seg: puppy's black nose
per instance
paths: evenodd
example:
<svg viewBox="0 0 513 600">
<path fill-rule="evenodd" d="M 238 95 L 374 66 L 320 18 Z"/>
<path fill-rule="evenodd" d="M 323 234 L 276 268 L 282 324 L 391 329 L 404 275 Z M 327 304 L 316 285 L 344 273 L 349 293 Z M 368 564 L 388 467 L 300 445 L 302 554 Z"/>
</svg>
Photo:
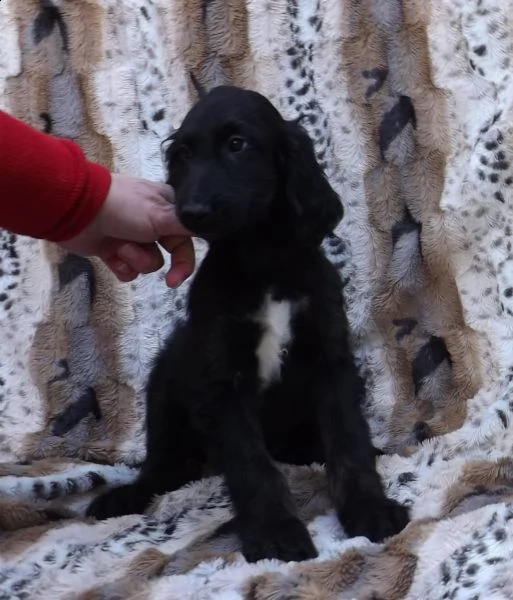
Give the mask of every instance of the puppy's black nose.
<svg viewBox="0 0 513 600">
<path fill-rule="evenodd" d="M 180 211 L 179 216 L 180 220 L 185 227 L 193 232 L 197 228 L 202 228 L 208 223 L 209 219 L 212 215 L 212 212 L 209 207 L 199 204 L 193 204 L 183 207 Z"/>
</svg>

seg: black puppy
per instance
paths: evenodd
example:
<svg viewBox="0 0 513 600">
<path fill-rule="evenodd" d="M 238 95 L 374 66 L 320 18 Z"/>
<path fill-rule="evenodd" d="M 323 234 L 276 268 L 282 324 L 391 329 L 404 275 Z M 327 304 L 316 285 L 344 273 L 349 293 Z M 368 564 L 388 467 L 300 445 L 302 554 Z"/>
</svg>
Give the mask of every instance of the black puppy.
<svg viewBox="0 0 513 600">
<path fill-rule="evenodd" d="M 323 238 L 331 233 L 343 215 L 341 204 L 317 163 L 310 138 L 297 123 L 285 121 L 267 99 L 255 92 L 222 86 L 211 91 L 190 110 L 167 152 L 170 184 L 175 188 L 178 216 L 188 229 L 209 241 L 209 250 L 190 288 L 187 321 L 173 332 L 157 359 L 150 378 L 147 396 L 147 458 L 137 481 L 104 494 L 93 502 L 87 513 L 101 518 L 143 511 L 154 495 L 166 493 L 200 477 L 206 459 L 224 474 L 234 509 L 243 552 L 248 561 L 273 557 L 288 561 L 314 558 L 317 553 L 305 525 L 298 518 L 286 481 L 272 460 L 296 464 L 325 462 L 330 489 L 340 520 L 349 536 L 363 535 L 377 542 L 401 530 L 408 521 L 407 509 L 387 498 L 375 465 L 375 454 L 360 404 L 365 391 L 351 355 L 340 278 L 320 247 Z"/>
</svg>

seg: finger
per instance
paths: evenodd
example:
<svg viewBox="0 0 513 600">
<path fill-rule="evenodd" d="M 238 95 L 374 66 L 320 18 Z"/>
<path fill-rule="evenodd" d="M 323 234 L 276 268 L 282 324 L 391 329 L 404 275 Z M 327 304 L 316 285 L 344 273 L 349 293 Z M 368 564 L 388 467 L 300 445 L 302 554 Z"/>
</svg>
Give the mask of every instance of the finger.
<svg viewBox="0 0 513 600">
<path fill-rule="evenodd" d="M 191 276 L 194 271 L 195 261 L 194 247 L 191 238 L 184 238 L 181 243 L 175 245 L 172 252 L 171 267 L 166 275 L 166 284 L 170 287 L 175 288 L 180 286 L 185 280 Z"/>
<path fill-rule="evenodd" d="M 189 237 L 192 235 L 182 224 L 179 219 L 176 212 L 176 208 L 174 204 L 167 204 L 159 211 L 158 215 L 155 215 L 158 219 L 156 226 L 161 235 L 164 239 L 172 236 Z"/>
<path fill-rule="evenodd" d="M 121 282 L 126 283 L 134 280 L 139 274 L 135 271 L 128 265 L 115 256 L 111 258 L 105 259 L 103 261 L 106 265 Z"/>
<path fill-rule="evenodd" d="M 131 269 L 139 274 L 145 274 L 153 272 L 161 268 L 164 263 L 161 251 L 155 243 L 141 244 L 129 243 L 125 243 L 118 248 L 116 252 L 117 257 L 123 262 L 127 264 Z"/>
<path fill-rule="evenodd" d="M 166 276 L 166 284 L 170 287 L 178 287 L 194 272 L 195 264 L 195 257 L 194 246 L 191 238 L 187 237 L 173 236 L 168 236 L 159 240 L 159 244 L 166 250 L 171 253 L 171 266 Z"/>
<path fill-rule="evenodd" d="M 163 183 L 157 183 L 155 184 L 158 188 L 158 190 L 161 196 L 167 201 L 174 204 L 175 198 L 174 191 L 172 187 L 167 184 Z"/>
</svg>

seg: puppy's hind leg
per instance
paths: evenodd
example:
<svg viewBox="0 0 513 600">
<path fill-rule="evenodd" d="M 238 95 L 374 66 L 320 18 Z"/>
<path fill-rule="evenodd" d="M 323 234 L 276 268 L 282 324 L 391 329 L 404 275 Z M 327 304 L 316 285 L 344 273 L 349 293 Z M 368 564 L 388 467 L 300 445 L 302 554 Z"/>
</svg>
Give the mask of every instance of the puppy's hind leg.
<svg viewBox="0 0 513 600">
<path fill-rule="evenodd" d="M 183 423 L 179 426 L 179 418 L 166 429 L 166 437 L 160 437 L 159 454 L 153 454 L 149 453 L 138 477 L 133 484 L 125 485 L 109 490 L 95 499 L 87 509 L 87 515 L 102 520 L 107 518 L 129 514 L 140 514 L 144 512 L 154 497 L 178 489 L 189 482 L 200 478 L 202 474 L 202 460 L 186 451 L 190 449 L 189 442 L 195 434 Z M 187 440 L 184 439 L 186 432 L 190 433 Z"/>
<path fill-rule="evenodd" d="M 143 513 L 154 497 L 179 488 L 190 481 L 201 478 L 204 456 L 203 451 L 196 434 L 191 428 L 187 413 L 173 401 L 173 387 L 164 376 L 166 365 L 162 363 L 157 365 L 151 376 L 148 388 L 148 406 L 146 419 L 147 429 L 147 455 L 139 476 L 133 484 L 121 486 L 108 491 L 94 500 L 87 509 L 87 515 L 103 520 L 110 517 Z"/>
<path fill-rule="evenodd" d="M 364 536 L 374 542 L 378 542 L 401 531 L 408 523 L 409 518 L 407 509 L 385 495 L 384 487 L 375 465 L 376 449 L 372 446 L 369 428 L 362 412 L 361 404 L 364 394 L 364 386 L 353 363 L 348 357 L 346 365 L 335 364 L 330 367 L 325 366 L 315 379 L 314 389 L 320 409 L 319 422 L 325 449 L 328 482 L 340 521 L 349 537 Z"/>
</svg>

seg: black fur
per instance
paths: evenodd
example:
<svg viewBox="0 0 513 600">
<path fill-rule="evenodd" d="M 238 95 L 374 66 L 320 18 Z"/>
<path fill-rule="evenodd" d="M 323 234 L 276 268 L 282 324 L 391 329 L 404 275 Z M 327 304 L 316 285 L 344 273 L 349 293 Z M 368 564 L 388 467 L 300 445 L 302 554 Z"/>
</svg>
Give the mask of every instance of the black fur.
<svg viewBox="0 0 513 600">
<path fill-rule="evenodd" d="M 210 242 L 209 250 L 190 288 L 188 320 L 174 331 L 155 363 L 149 382 L 147 400 L 147 458 L 136 484 L 114 489 L 94 501 L 87 514 L 101 518 L 144 511 L 153 496 L 173 490 L 201 476 L 206 459 L 225 475 L 245 556 L 250 562 L 270 556 L 285 560 L 306 560 L 318 554 L 304 524 L 298 519 L 291 494 L 273 460 L 296 464 L 324 462 L 338 516 L 349 536 L 363 535 L 377 542 L 401 530 L 408 521 L 407 509 L 387 498 L 375 466 L 375 452 L 360 404 L 365 391 L 350 349 L 340 278 L 319 245 L 342 218 L 342 205 L 318 165 L 310 138 L 297 123 L 286 122 L 264 96 L 232 87 L 218 87 L 206 95 L 190 110 L 167 152 L 170 184 L 175 188 L 177 211 L 185 226 Z M 253 318 L 267 295 L 296 303 L 291 324 L 292 338 L 284 354 L 280 378 L 263 389 L 258 377 L 256 351 L 263 329 Z"/>
</svg>

